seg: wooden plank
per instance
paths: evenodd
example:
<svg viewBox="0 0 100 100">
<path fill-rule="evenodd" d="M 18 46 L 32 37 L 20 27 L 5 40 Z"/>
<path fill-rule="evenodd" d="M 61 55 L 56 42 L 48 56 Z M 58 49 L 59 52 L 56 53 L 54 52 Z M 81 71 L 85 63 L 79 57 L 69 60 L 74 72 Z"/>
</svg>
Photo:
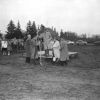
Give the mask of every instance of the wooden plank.
<svg viewBox="0 0 100 100">
<path fill-rule="evenodd" d="M 73 58 L 77 56 L 78 56 L 78 52 L 68 52 L 69 56 L 69 57 Z M 47 56 L 43 55 L 40 56 L 43 58 L 53 58 L 53 56 L 51 55 Z"/>
<path fill-rule="evenodd" d="M 40 52 L 42 53 L 38 52 L 39 56 L 39 58 L 41 53 L 41 57 L 44 58 L 53 58 L 52 52 L 51 55 L 47 56 L 45 56 L 45 52 L 44 51 Z M 78 56 L 78 52 L 68 52 L 70 58 L 73 58 Z M 26 53 L 24 53 L 23 56 L 26 57 Z"/>
<path fill-rule="evenodd" d="M 71 59 L 72 58 L 76 58 L 78 56 L 78 52 L 69 52 L 69 58 Z"/>
</svg>

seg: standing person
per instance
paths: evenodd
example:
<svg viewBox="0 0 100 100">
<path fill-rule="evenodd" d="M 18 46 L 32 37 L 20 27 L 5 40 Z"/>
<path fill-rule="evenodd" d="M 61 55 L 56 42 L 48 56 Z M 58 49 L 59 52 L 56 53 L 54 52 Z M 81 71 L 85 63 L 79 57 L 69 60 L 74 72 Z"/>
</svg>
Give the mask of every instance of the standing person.
<svg viewBox="0 0 100 100">
<path fill-rule="evenodd" d="M 54 54 L 53 61 L 59 61 L 60 57 L 60 44 L 58 40 L 54 39 L 53 50 Z"/>
<path fill-rule="evenodd" d="M 11 53 L 12 48 L 11 47 L 11 42 L 12 41 L 8 40 L 8 46 L 7 47 L 8 55 L 12 54 Z"/>
<path fill-rule="evenodd" d="M 27 35 L 26 46 L 26 63 L 30 63 L 31 55 L 31 35 Z"/>
<path fill-rule="evenodd" d="M 67 42 L 63 39 L 61 37 L 60 45 L 61 49 L 60 47 L 60 59 L 61 65 L 65 65 L 69 59 L 68 50 Z"/>
<path fill-rule="evenodd" d="M 14 53 L 17 53 L 17 49 L 18 41 L 15 37 L 13 40 L 13 45 Z"/>
<path fill-rule="evenodd" d="M 37 52 L 37 37 L 33 37 L 35 38 L 31 39 L 31 59 L 32 63 L 36 64 L 36 60 Z"/>
<path fill-rule="evenodd" d="M 8 43 L 4 38 L 1 42 L 1 46 L 2 52 L 3 55 L 7 55 L 7 49 Z"/>
<path fill-rule="evenodd" d="M 52 50 L 54 42 L 52 38 L 48 44 L 48 49 L 51 49 Z"/>
</svg>

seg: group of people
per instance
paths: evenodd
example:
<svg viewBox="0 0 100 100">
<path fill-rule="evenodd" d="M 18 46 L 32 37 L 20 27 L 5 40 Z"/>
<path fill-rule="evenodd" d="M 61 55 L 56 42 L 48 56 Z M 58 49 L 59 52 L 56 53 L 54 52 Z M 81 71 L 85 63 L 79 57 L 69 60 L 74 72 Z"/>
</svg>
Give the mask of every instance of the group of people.
<svg viewBox="0 0 100 100">
<path fill-rule="evenodd" d="M 14 39 L 10 39 L 10 40 L 5 38 L 4 36 L 1 40 L 0 38 L 0 50 L 2 53 L 2 55 L 8 55 L 8 56 L 12 54 L 10 53 L 17 53 L 17 50 L 21 50 L 24 49 L 24 42 L 22 41 L 18 41 L 15 37 Z"/>
<path fill-rule="evenodd" d="M 39 36 L 38 38 L 37 36 L 31 39 L 31 35 L 27 35 L 26 46 L 26 63 L 30 63 L 31 62 L 35 64 L 36 64 L 35 61 L 39 58 L 38 55 L 38 51 L 43 50 L 45 51 L 45 56 L 49 56 L 49 50 L 52 50 L 52 61 L 55 63 L 61 63 L 59 64 L 63 65 L 67 63 L 69 59 L 68 50 L 67 42 L 63 39 L 62 38 L 59 40 L 55 39 L 55 38 L 50 40 L 50 43 L 47 44 L 48 48 L 47 46 L 47 49 L 43 49 L 45 48 L 45 44 L 44 40 L 40 39 L 39 40 Z"/>
<path fill-rule="evenodd" d="M 59 41 L 55 39 L 54 38 L 53 51 L 54 54 L 53 61 L 58 63 L 59 61 L 61 65 L 63 65 L 67 64 L 67 63 L 69 60 L 68 49 L 67 42 L 63 39 L 61 38 Z"/>
<path fill-rule="evenodd" d="M 32 63 L 36 64 L 35 63 L 37 52 L 38 47 L 37 46 L 37 39 L 35 38 L 31 39 L 31 35 L 27 35 L 26 44 L 26 63 L 34 62 Z"/>
</svg>

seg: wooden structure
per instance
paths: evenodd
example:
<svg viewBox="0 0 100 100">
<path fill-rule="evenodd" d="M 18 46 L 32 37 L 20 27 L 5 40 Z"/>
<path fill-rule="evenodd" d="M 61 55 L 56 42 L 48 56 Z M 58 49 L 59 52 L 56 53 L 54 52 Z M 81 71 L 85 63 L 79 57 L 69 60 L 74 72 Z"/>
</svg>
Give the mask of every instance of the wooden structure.
<svg viewBox="0 0 100 100">
<path fill-rule="evenodd" d="M 52 51 L 49 51 L 49 56 L 45 56 L 45 51 L 39 51 L 38 54 L 39 58 L 41 54 L 42 59 L 43 58 L 51 58 L 52 59 L 53 58 Z M 79 53 L 78 55 L 78 52 L 68 52 L 69 56 L 70 59 L 78 57 Z M 21 54 L 25 57 L 26 57 L 26 53 Z"/>
<path fill-rule="evenodd" d="M 39 50 L 38 55 L 40 58 L 40 54 L 42 58 L 53 58 L 53 54 L 52 51 L 49 51 L 49 56 L 45 56 L 45 51 L 40 51 Z M 72 58 L 76 58 L 78 56 L 78 52 L 68 52 L 70 60 Z"/>
</svg>

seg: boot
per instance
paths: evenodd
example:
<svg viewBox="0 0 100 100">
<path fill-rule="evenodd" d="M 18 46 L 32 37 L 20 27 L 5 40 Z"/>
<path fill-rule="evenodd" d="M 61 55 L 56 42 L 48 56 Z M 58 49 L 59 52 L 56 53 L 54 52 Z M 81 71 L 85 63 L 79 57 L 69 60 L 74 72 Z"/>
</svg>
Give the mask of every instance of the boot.
<svg viewBox="0 0 100 100">
<path fill-rule="evenodd" d="M 35 65 L 36 65 L 35 59 L 31 59 L 31 63 Z"/>
<path fill-rule="evenodd" d="M 60 61 L 60 65 L 63 66 L 64 66 L 64 61 Z"/>
<path fill-rule="evenodd" d="M 26 57 L 26 63 L 30 63 L 30 57 Z"/>
</svg>

